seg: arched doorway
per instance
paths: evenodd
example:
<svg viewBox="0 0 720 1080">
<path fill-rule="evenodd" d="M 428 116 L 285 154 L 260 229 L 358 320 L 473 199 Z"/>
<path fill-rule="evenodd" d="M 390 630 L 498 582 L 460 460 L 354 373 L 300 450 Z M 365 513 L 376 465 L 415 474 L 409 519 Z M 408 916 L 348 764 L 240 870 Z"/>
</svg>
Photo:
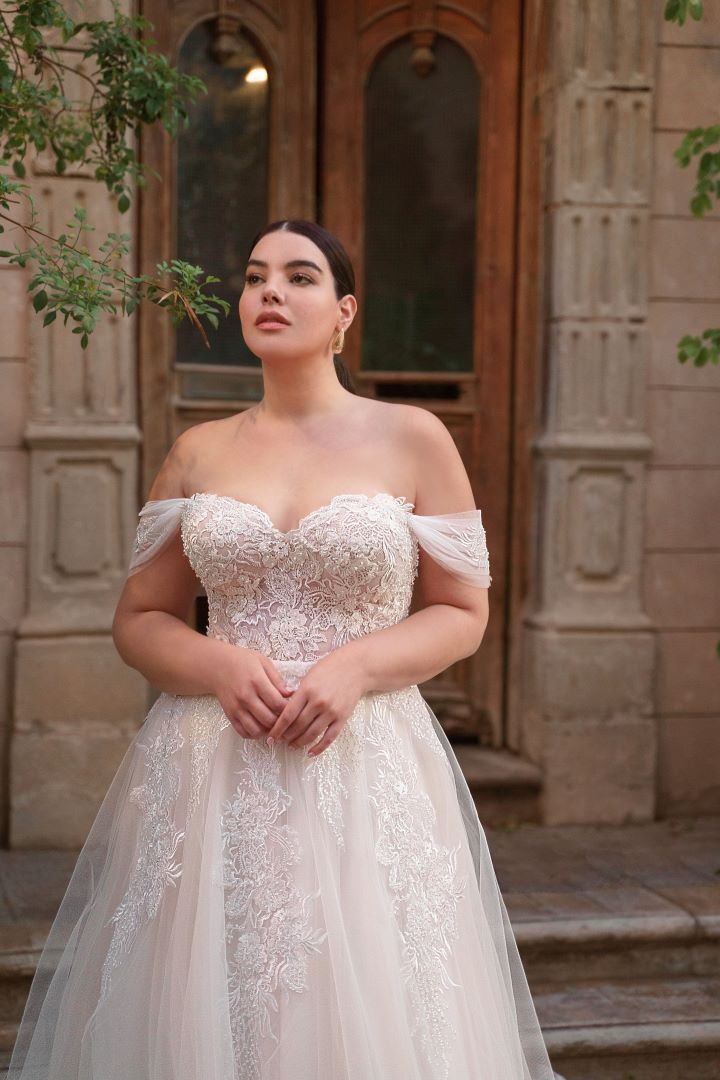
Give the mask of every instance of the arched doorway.
<svg viewBox="0 0 720 1080">
<path fill-rule="evenodd" d="M 314 217 L 339 234 L 355 264 L 360 315 L 343 355 L 362 393 L 430 408 L 447 424 L 463 456 L 486 527 L 493 571 L 490 621 L 481 650 L 426 684 L 424 690 L 450 734 L 499 748 L 506 743 L 506 685 L 512 468 L 513 318 L 521 18 L 520 3 L 447 5 L 423 2 L 382 8 L 368 0 L 283 0 L 273 11 L 232 0 L 219 8 L 202 0 L 170 5 L 150 0 L 141 9 L 154 25 L 153 36 L 178 66 L 201 76 L 211 90 L 175 144 L 160 132 L 149 132 L 142 155 L 165 179 L 144 191 L 140 237 L 143 273 L 168 254 L 199 263 L 222 278 L 232 310 L 210 353 L 190 329 L 173 332 L 163 313 L 141 312 L 140 385 L 144 451 L 140 489 L 146 491 L 172 439 L 184 428 L 205 419 L 231 414 L 257 401 L 262 392 L 259 362 L 244 349 L 234 311 L 242 262 L 252 235 L 267 220 L 293 216 Z M 250 82 L 248 74 L 261 69 L 265 74 Z"/>
</svg>

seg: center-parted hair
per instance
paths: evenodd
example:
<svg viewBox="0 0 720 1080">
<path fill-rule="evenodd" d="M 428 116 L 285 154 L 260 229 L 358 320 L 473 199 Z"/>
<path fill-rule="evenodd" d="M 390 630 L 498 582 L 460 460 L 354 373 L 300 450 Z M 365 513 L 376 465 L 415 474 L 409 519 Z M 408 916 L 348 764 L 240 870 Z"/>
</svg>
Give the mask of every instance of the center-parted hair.
<svg viewBox="0 0 720 1080">
<path fill-rule="evenodd" d="M 247 258 L 263 236 L 275 231 L 289 231 L 307 237 L 322 251 L 327 260 L 333 277 L 336 296 L 338 300 L 348 294 L 355 294 L 355 276 L 353 266 L 346 250 L 337 236 L 318 223 L 305 219 L 281 219 L 268 224 L 253 238 Z M 340 356 L 334 353 L 333 358 L 338 379 L 346 390 L 353 393 L 357 392 L 351 376 Z"/>
</svg>

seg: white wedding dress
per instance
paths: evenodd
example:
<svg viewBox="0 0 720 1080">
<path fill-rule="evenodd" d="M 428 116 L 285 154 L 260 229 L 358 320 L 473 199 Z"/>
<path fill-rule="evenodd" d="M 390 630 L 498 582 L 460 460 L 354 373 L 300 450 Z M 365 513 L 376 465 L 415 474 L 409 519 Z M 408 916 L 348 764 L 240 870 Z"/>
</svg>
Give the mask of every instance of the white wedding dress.
<svg viewBox="0 0 720 1080">
<path fill-rule="evenodd" d="M 318 756 L 238 735 L 214 696 L 159 695 L 126 752 L 80 853 L 33 980 L 9 1067 L 12 1080 L 552 1080 L 553 1073 L 478 814 L 450 743 L 416 684 L 396 691 L 365 693 L 333 743 Z M 208 635 L 265 653 L 293 689 L 319 657 L 349 640 L 396 623 L 408 615 L 418 564 L 418 546 L 462 580 L 487 588 L 492 580 L 480 510 L 421 517 L 402 496 L 339 494 L 284 533 L 256 505 L 213 493 L 150 501 L 142 508 L 129 573 L 147 565 L 180 528 L 185 553 L 209 596 Z"/>
</svg>

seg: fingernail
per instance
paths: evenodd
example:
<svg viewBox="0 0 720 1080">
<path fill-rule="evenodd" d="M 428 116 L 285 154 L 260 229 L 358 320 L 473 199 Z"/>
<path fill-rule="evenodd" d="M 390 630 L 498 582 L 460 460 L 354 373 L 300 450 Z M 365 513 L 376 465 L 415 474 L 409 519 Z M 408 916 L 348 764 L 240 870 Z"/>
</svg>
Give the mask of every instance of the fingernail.
<svg viewBox="0 0 720 1080">
<path fill-rule="evenodd" d="M 272 736 L 268 736 L 266 741 L 268 745 L 272 747 L 273 746 L 275 741 L 273 737 Z"/>
</svg>

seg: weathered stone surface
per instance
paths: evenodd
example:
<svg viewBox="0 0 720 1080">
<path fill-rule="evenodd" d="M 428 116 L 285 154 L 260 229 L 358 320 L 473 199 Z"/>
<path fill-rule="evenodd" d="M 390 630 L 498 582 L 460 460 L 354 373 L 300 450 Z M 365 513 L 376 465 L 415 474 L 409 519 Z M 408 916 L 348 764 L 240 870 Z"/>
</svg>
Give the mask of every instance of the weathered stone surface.
<svg viewBox="0 0 720 1080">
<path fill-rule="evenodd" d="M 0 497 L 2 501 L 2 511 L 0 515 L 0 544 L 25 544 L 27 539 L 28 525 L 28 460 L 27 453 L 21 449 L 4 448 L 0 454 Z M 0 363 L 0 372 L 4 365 Z"/>
<path fill-rule="evenodd" d="M 621 6 L 613 17 L 613 7 L 603 4 L 580 4 L 573 0 L 558 0 L 552 8 L 553 20 L 554 74 L 559 83 L 577 80 L 588 86 L 621 88 L 625 90 L 636 88 L 652 89 L 654 78 L 655 7 L 652 0 L 637 0 L 631 5 Z"/>
<path fill-rule="evenodd" d="M 0 608 L 0 633 L 14 631 L 20 621 L 25 605 L 25 588 L 27 553 L 24 546 L 18 544 L 4 546 L 0 545 L 0 594 L 2 601 Z"/>
<path fill-rule="evenodd" d="M 649 431 L 653 441 L 653 466 L 720 466 L 720 394 L 704 392 L 700 393 L 691 389 L 653 387 L 648 392 L 648 415 Z"/>
<path fill-rule="evenodd" d="M 647 347 L 647 335 L 644 325 L 605 321 L 588 322 L 577 319 L 565 319 L 549 327 L 549 343 L 556 365 L 552 387 L 546 402 L 548 425 L 556 438 L 562 433 L 621 435 L 644 431 L 645 393 L 644 364 Z"/>
<path fill-rule="evenodd" d="M 623 460 L 621 446 L 604 453 L 601 446 L 591 458 L 585 445 L 574 449 L 558 446 L 543 448 L 544 458 L 541 467 L 547 510 L 539 527 L 538 569 L 541 576 L 541 609 L 531 617 L 538 624 L 596 627 L 650 628 L 641 606 L 640 583 L 642 544 L 642 502 L 639 496 L 643 482 L 643 468 L 630 447 Z"/>
<path fill-rule="evenodd" d="M 647 483 L 645 523 L 645 549 L 660 549 L 666 552 L 675 549 L 720 550 L 720 499 L 718 495 L 720 480 L 720 470 L 675 467 L 671 469 L 653 469 L 648 472 Z"/>
<path fill-rule="evenodd" d="M 543 726 L 542 766 L 544 774 L 543 821 L 548 824 L 581 823 L 588 822 L 618 824 L 653 820 L 655 809 L 656 737 L 655 722 L 651 719 L 641 720 L 611 719 L 603 721 L 576 720 L 546 720 Z"/>
<path fill-rule="evenodd" d="M 537 711 L 547 720 L 597 720 L 650 718 L 653 711 L 651 683 L 655 662 L 655 642 L 652 634 L 624 633 L 620 626 L 615 633 L 586 632 L 576 633 L 526 630 L 528 673 L 532 680 L 532 697 Z"/>
<path fill-rule="evenodd" d="M 720 123 L 720 104 L 717 99 L 717 87 L 720 70 L 717 48 L 693 47 L 684 39 L 677 46 L 669 44 L 657 51 L 658 72 L 655 122 L 658 127 L 685 132 L 701 124 L 710 125 Z M 714 5 L 706 4 L 704 8 L 709 9 Z M 704 18 L 700 24 L 704 31 Z"/>
<path fill-rule="evenodd" d="M 27 329 L 27 308 L 28 300 L 27 283 L 28 279 L 27 271 L 11 265 L 3 265 L 0 269 L 0 294 L 2 298 L 2 311 L 3 315 L 2 332 L 0 339 L 0 357 L 12 359 L 24 359 L 28 352 Z"/>
<path fill-rule="evenodd" d="M 45 733 L 89 735 L 95 734 L 132 736 L 146 715 L 147 682 L 140 673 L 124 664 L 110 637 L 70 636 L 46 640 L 28 639 L 19 641 L 17 655 L 18 671 L 15 732 L 41 735 Z"/>
<path fill-rule="evenodd" d="M 29 394 L 27 386 L 27 368 L 23 359 L 5 359 L 0 362 L 0 448 L 14 450 L 21 448 Z M 0 278 L 0 288 L 4 279 Z"/>
<path fill-rule="evenodd" d="M 113 734 L 32 734 L 18 731 L 13 739 L 11 751 L 12 784 L 10 846 L 28 848 L 76 848 L 82 845 L 129 744 L 129 739 Z"/>
<path fill-rule="evenodd" d="M 30 543 L 27 553 L 0 547 L 0 581 L 5 599 L 3 619 L 17 636 L 14 697 L 17 709 L 11 765 L 10 843 L 72 843 L 81 837 L 104 793 L 123 746 L 144 714 L 146 691 L 142 677 L 126 668 L 113 649 L 109 629 L 124 580 L 137 513 L 137 456 L 140 434 L 136 427 L 135 326 L 122 315 L 103 314 L 85 349 L 60 318 L 47 328 L 28 306 L 27 273 L 2 269 L 3 355 L 27 357 L 24 392 L 14 403 L 25 402 L 16 430 L 26 455 L 25 476 L 6 486 L 17 493 L 15 510 L 4 526 L 5 540 L 26 544 L 25 522 Z M 132 232 L 136 209 L 120 215 L 115 197 L 84 168 L 70 167 L 62 178 L 56 175 L 54 156 L 48 149 L 26 160 L 28 181 L 38 211 L 37 226 L 56 237 L 79 204 L 85 208 L 93 229 L 83 238 L 91 255 L 96 255 L 108 232 Z M 75 77 L 76 101 L 87 95 L 89 83 Z M 122 259 L 125 268 L 134 274 L 137 252 Z M 37 777 L 46 776 L 51 799 L 38 784 Z"/>
<path fill-rule="evenodd" d="M 661 716 L 659 722 L 658 782 L 659 793 L 658 812 L 663 815 L 671 814 L 720 813 L 720 711 L 708 716 Z M 715 704 L 720 701 L 720 690 Z M 716 668 L 720 666 L 715 658 Z"/>
<path fill-rule="evenodd" d="M 648 286 L 648 211 L 646 207 L 600 207 L 580 205 L 559 205 L 548 210 L 553 237 L 552 289 L 550 315 L 554 318 L 641 318 L 645 316 Z"/>
<path fill-rule="evenodd" d="M 625 204 L 644 204 L 652 184 L 652 146 L 650 117 L 646 114 L 652 103 L 646 89 L 618 94 L 615 88 L 593 87 L 578 79 L 557 88 L 558 126 L 555 135 L 555 153 L 552 160 L 551 199 L 568 198 L 575 203 L 611 205 L 619 202 Z M 634 146 L 632 155 L 625 152 L 628 145 Z"/>
<path fill-rule="evenodd" d="M 652 190 L 652 215 L 673 215 L 693 220 L 690 213 L 690 202 L 694 195 L 696 175 L 692 168 L 682 168 L 673 154 L 682 140 L 682 134 L 677 131 L 656 130 L 653 134 L 654 158 L 654 170 Z M 713 204 L 704 214 L 702 221 L 716 220 L 720 218 L 720 208 Z M 693 314 L 686 305 L 683 309 L 683 314 L 687 318 Z"/>
<path fill-rule="evenodd" d="M 645 583 L 644 593 L 647 611 L 658 627 L 666 630 L 685 629 L 693 631 L 714 629 L 720 626 L 720 590 L 714 587 L 720 580 L 720 552 L 714 551 L 684 552 L 662 551 L 651 551 L 646 554 L 643 568 Z"/>
<path fill-rule="evenodd" d="M 666 299 L 670 298 L 683 299 L 696 296 L 698 300 L 717 301 L 720 291 L 720 268 L 716 257 L 717 247 L 720 242 L 720 221 L 711 219 L 703 220 L 692 218 L 654 218 L 650 235 L 652 272 L 651 279 L 651 295 Z"/>
<path fill-rule="evenodd" d="M 677 357 L 677 343 L 687 334 L 700 336 L 706 328 L 720 325 L 720 304 L 716 301 L 696 301 L 691 306 L 681 300 L 653 299 L 650 304 L 648 324 L 650 339 L 647 386 L 672 386 L 687 387 L 696 391 L 701 388 L 717 390 L 718 370 L 712 363 L 699 368 L 691 362 L 680 363 Z"/>
<path fill-rule="evenodd" d="M 716 648 L 717 641 L 720 635 L 717 631 L 669 630 L 657 633 L 658 661 L 657 700 L 660 714 L 671 714 L 674 721 L 684 725 L 687 718 L 694 714 L 700 720 L 716 718 L 720 711 L 720 668 Z M 693 733 L 697 736 L 708 734 L 702 729 Z M 706 756 L 701 744 L 695 751 Z M 720 781 L 720 768 L 715 773 Z M 694 734 L 688 731 L 685 735 L 690 737 Z"/>
</svg>

